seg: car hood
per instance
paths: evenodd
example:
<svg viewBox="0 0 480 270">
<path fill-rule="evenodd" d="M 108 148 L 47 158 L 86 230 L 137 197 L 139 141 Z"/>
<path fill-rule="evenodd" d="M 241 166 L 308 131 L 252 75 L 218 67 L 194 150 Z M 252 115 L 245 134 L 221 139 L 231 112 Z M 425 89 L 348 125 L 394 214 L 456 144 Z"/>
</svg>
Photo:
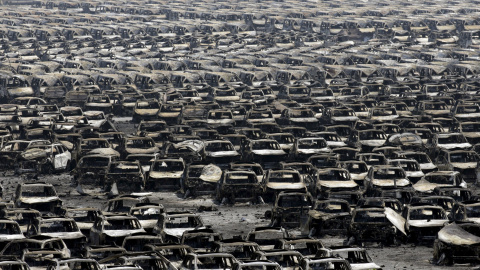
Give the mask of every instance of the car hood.
<svg viewBox="0 0 480 270">
<path fill-rule="evenodd" d="M 410 183 L 410 181 L 406 179 L 399 179 L 395 181 L 394 180 L 386 179 L 387 180 L 379 179 L 374 179 L 376 180 L 372 180 L 372 184 L 377 186 L 386 187 L 394 186 L 403 187 L 408 186 Z"/>
<path fill-rule="evenodd" d="M 139 221 L 143 228 L 151 228 L 155 227 L 156 223 L 157 225 L 157 220 L 141 220 Z"/>
<path fill-rule="evenodd" d="M 374 120 L 379 120 L 386 121 L 395 119 L 399 117 L 398 115 L 390 115 L 388 116 L 372 116 L 371 119 Z"/>
<path fill-rule="evenodd" d="M 284 155 L 287 153 L 283 150 L 252 150 L 253 153 L 257 155 Z"/>
<path fill-rule="evenodd" d="M 360 140 L 359 142 L 363 145 L 374 147 L 378 147 L 384 145 L 386 141 L 387 140 Z"/>
<path fill-rule="evenodd" d="M 144 154 L 155 153 L 159 152 L 159 148 L 157 147 L 151 147 L 149 148 L 144 149 L 142 148 L 126 148 L 126 152 L 132 154 Z"/>
<path fill-rule="evenodd" d="M 99 120 L 89 120 L 89 123 L 91 126 L 99 128 L 101 125 L 107 121 L 106 119 L 103 119 Z"/>
<path fill-rule="evenodd" d="M 207 119 L 207 123 L 212 124 L 229 124 L 234 122 L 236 120 L 232 119 Z"/>
<path fill-rule="evenodd" d="M 351 176 L 353 180 L 364 180 L 367 174 L 367 172 L 363 173 L 358 173 L 360 174 L 351 173 Z"/>
<path fill-rule="evenodd" d="M 23 203 L 30 204 L 41 203 L 45 203 L 52 202 L 60 200 L 59 197 L 53 196 L 49 197 L 24 197 L 20 198 L 20 201 Z"/>
<path fill-rule="evenodd" d="M 323 148 L 319 149 L 299 149 L 297 150 L 299 154 L 313 154 L 322 153 L 326 153 L 330 152 L 330 149 L 326 148 Z"/>
<path fill-rule="evenodd" d="M 329 188 L 351 188 L 358 187 L 358 185 L 352 180 L 348 181 L 319 181 L 319 184 L 322 186 Z"/>
<path fill-rule="evenodd" d="M 444 223 L 449 221 L 447 220 L 449 219 L 437 219 L 433 220 L 411 220 L 407 221 L 407 223 L 409 226 L 422 228 L 431 227 L 443 227 Z"/>
<path fill-rule="evenodd" d="M 75 232 L 66 232 L 48 233 L 43 233 L 40 235 L 49 236 L 54 238 L 69 239 L 76 239 L 86 237 L 79 231 Z"/>
<path fill-rule="evenodd" d="M 468 113 L 466 114 L 455 114 L 455 117 L 458 118 L 478 118 L 480 117 L 480 113 Z"/>
<path fill-rule="evenodd" d="M 309 123 L 318 122 L 318 119 L 314 117 L 309 117 L 307 118 L 290 118 L 291 123 L 292 122 L 296 122 L 301 123 L 307 122 Z"/>
<path fill-rule="evenodd" d="M 347 212 L 335 213 L 327 213 L 315 210 L 311 210 L 307 213 L 313 218 L 318 219 L 327 220 L 335 218 L 343 217 L 347 216 L 351 216 L 351 214 Z"/>
<path fill-rule="evenodd" d="M 1 236 L 0 234 L 0 241 L 10 241 L 18 239 L 23 239 L 26 237 L 22 234 L 16 234 L 10 235 L 6 234 L 2 234 Z"/>
<path fill-rule="evenodd" d="M 117 151 L 111 148 L 97 148 L 88 152 L 87 155 L 95 155 L 99 154 L 104 155 L 114 156 L 119 158 L 120 157 L 120 153 Z"/>
<path fill-rule="evenodd" d="M 338 116 L 336 117 L 332 117 L 330 118 L 334 121 L 356 121 L 360 119 L 356 116 Z"/>
<path fill-rule="evenodd" d="M 447 225 L 438 232 L 438 239 L 443 242 L 454 245 L 473 245 L 480 244 L 480 237 L 472 234 L 466 231 L 455 223 Z"/>
<path fill-rule="evenodd" d="M 196 228 L 192 227 L 190 228 L 180 228 L 164 229 L 165 234 L 168 235 L 174 236 L 180 238 L 183 234 L 183 233 L 187 231 L 193 230 Z"/>
<path fill-rule="evenodd" d="M 346 143 L 341 141 L 342 142 L 334 141 L 327 141 L 327 145 L 331 147 L 344 147 L 348 145 Z"/>
<path fill-rule="evenodd" d="M 237 156 L 240 154 L 236 151 L 219 151 L 215 152 L 208 152 L 207 155 L 211 157 L 224 157 Z"/>
<path fill-rule="evenodd" d="M 148 116 L 152 115 L 156 115 L 159 111 L 159 109 L 135 109 L 135 113 L 136 113 L 140 115 L 150 115 Z"/>
<path fill-rule="evenodd" d="M 480 225 L 480 218 L 470 218 L 468 217 L 467 216 L 466 221 L 474 222 L 475 223 L 479 223 Z"/>
<path fill-rule="evenodd" d="M 150 177 L 157 178 L 157 179 L 164 178 L 179 178 L 183 175 L 183 171 L 169 172 L 164 172 L 150 171 L 149 174 Z"/>
<path fill-rule="evenodd" d="M 433 191 L 436 187 L 451 186 L 453 185 L 445 184 L 437 184 L 431 183 L 424 179 L 423 179 L 414 184 L 413 187 L 414 189 L 419 192 L 430 193 L 428 192 L 433 192 Z"/>
<path fill-rule="evenodd" d="M 438 144 L 438 146 L 439 148 L 448 150 L 455 149 L 467 149 L 472 147 L 473 146 L 469 143 L 452 143 L 448 144 Z"/>
<path fill-rule="evenodd" d="M 287 189 L 303 189 L 306 187 L 304 183 L 275 183 L 269 182 L 268 184 L 267 182 L 267 187 L 273 189 L 280 189 L 278 190 Z"/>
<path fill-rule="evenodd" d="M 424 175 L 425 174 L 421 171 L 406 171 L 407 178 L 408 177 L 423 177 Z"/>
<path fill-rule="evenodd" d="M 432 163 L 421 163 L 419 164 L 421 169 L 424 170 L 430 170 L 436 168 L 436 166 Z"/>
<path fill-rule="evenodd" d="M 370 263 L 365 263 L 355 264 L 351 264 L 351 266 L 352 270 L 365 270 L 382 269 L 381 267 L 376 264 L 372 262 Z"/>
<path fill-rule="evenodd" d="M 199 178 L 203 181 L 215 183 L 219 181 L 221 177 L 222 173 L 222 172 L 221 168 L 213 164 L 209 164 L 204 167 L 201 174 Z"/>
<path fill-rule="evenodd" d="M 110 237 L 124 237 L 137 233 L 143 233 L 147 232 L 143 229 L 137 229 L 133 230 L 107 230 L 103 232 L 106 235 Z"/>
<path fill-rule="evenodd" d="M 477 162 L 473 162 L 459 163 L 455 162 L 454 164 L 452 161 L 451 166 L 452 164 L 454 168 L 465 169 L 469 169 L 476 168 L 477 166 Z"/>
</svg>

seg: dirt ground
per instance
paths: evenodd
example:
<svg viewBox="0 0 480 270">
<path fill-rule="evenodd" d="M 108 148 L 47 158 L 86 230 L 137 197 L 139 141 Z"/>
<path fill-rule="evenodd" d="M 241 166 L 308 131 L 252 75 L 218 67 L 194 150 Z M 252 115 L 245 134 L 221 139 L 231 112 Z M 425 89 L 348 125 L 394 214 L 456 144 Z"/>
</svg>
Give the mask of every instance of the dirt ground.
<svg viewBox="0 0 480 270">
<path fill-rule="evenodd" d="M 150 201 L 161 203 L 168 210 L 183 210 L 198 211 L 199 207 L 213 208 L 215 210 L 201 212 L 204 223 L 213 227 L 223 234 L 225 238 L 237 235 L 245 235 L 256 226 L 266 226 L 270 221 L 264 218 L 265 211 L 270 210 L 271 205 L 250 205 L 244 204 L 232 206 L 217 205 L 210 197 L 202 197 L 194 199 L 183 199 L 183 195 L 173 192 L 155 192 L 150 195 Z M 430 263 L 432 256 L 432 247 L 406 245 L 398 247 L 391 247 L 367 246 L 368 251 L 374 262 L 386 269 L 469 269 L 473 269 L 472 265 L 457 265 L 450 267 L 444 267 L 436 266 Z M 83 190 L 91 195 L 82 196 L 77 192 L 75 187 L 71 185 L 71 176 L 66 173 L 52 175 L 40 176 L 37 181 L 43 181 L 54 185 L 65 206 L 70 207 L 96 207 L 102 209 L 108 197 L 99 190 Z M 14 191 L 19 182 L 33 182 L 22 177 L 14 176 L 7 171 L 1 178 L 0 182 L 4 188 L 4 199 L 13 199 Z M 342 245 L 344 239 L 336 237 L 327 237 L 322 239 L 326 246 Z M 134 127 L 130 123 L 116 120 L 116 123 L 120 130 L 130 133 L 134 132 Z M 299 230 L 292 230 L 290 234 L 299 235 Z"/>
</svg>

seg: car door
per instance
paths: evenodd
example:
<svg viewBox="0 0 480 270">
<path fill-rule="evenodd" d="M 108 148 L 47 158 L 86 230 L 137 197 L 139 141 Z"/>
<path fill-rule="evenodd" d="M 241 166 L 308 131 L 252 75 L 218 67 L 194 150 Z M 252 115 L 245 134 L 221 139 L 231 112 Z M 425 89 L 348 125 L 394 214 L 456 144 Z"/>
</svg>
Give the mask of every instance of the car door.
<svg viewBox="0 0 480 270">
<path fill-rule="evenodd" d="M 61 157 L 60 158 L 61 164 L 61 169 L 68 169 L 67 167 L 71 160 L 71 154 L 66 147 L 65 147 L 61 145 L 58 145 L 56 146 L 57 150 L 57 156 Z"/>
<path fill-rule="evenodd" d="M 62 169 L 66 166 L 64 166 L 64 162 L 63 149 L 62 149 L 57 146 L 52 146 L 53 161 L 54 163 L 53 165 L 55 170 L 57 171 Z"/>
</svg>

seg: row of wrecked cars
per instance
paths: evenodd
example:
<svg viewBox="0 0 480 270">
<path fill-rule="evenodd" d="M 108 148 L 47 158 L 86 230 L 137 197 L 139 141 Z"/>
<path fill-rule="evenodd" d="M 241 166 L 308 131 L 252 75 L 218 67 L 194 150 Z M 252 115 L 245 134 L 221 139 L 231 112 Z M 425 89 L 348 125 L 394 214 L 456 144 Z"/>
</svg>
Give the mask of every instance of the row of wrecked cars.
<svg viewBox="0 0 480 270">
<path fill-rule="evenodd" d="M 433 245 L 433 264 L 449 265 L 458 262 L 478 262 L 480 204 L 475 187 L 479 179 L 480 107 L 478 73 L 479 12 L 476 1 L 407 3 L 403 1 L 329 1 L 323 2 L 269 1 L 255 2 L 197 1 L 193 4 L 176 1 L 123 2 L 9 2 L 28 6 L 2 6 L 0 25 L 0 168 L 6 174 L 13 172 L 29 180 L 17 186 L 11 202 L 3 204 L 0 222 L 0 269 L 254 269 L 380 269 L 361 246 L 371 241 L 393 246 L 408 243 Z M 199 213 L 168 211 L 142 191 L 179 191 L 183 198 L 210 196 L 219 204 L 271 203 L 273 208 L 264 214 L 271 226 L 256 228 L 243 237 L 223 239 L 222 234 L 203 223 Z M 92 188 L 113 194 L 138 192 L 110 199 L 103 209 L 65 207 L 51 184 L 39 182 L 37 177 L 70 172 L 75 190 L 85 196 Z M 344 247 L 325 247 L 320 240 L 328 234 L 345 238 Z M 294 239 L 285 228 L 300 230 L 303 236 Z"/>
<path fill-rule="evenodd" d="M 64 207 L 53 185 L 41 182 L 18 184 L 12 202 L 3 202 L 0 221 L 0 260 L 4 266 L 22 265 L 23 269 L 29 269 L 26 265 L 40 269 L 65 269 L 58 265 L 69 265 L 70 269 L 75 265 L 84 269 L 101 269 L 98 264 L 109 269 L 122 266 L 138 267 L 133 269 L 201 269 L 221 266 L 226 269 L 246 267 L 269 267 L 280 269 L 292 267 L 306 269 L 317 266 L 342 265 L 335 269 L 381 269 L 368 255 L 365 249 L 355 246 L 370 242 L 379 242 L 383 245 L 398 245 L 405 241 L 433 244 L 433 263 L 450 265 L 455 262 L 475 262 L 478 258 L 478 214 L 480 207 L 480 201 L 468 201 L 454 204 L 448 215 L 444 207 L 427 202 L 446 200 L 444 196 L 416 197 L 417 202 L 404 206 L 397 199 L 375 197 L 362 199 L 353 211 L 346 200 L 336 199 L 312 200 L 309 194 L 294 192 L 280 192 L 271 214 L 272 226 L 254 228 L 244 237 L 223 238 L 222 234 L 203 222 L 200 212 L 217 209 L 198 208 L 199 213 L 180 211 L 167 211 L 162 204 L 152 202 L 152 193 L 135 193 L 115 197 L 107 201 L 102 210 L 91 207 Z M 325 235 L 340 235 L 346 236 L 345 246 L 325 247 L 320 239 Z M 293 238 L 286 229 L 299 225 L 303 234 Z M 277 220 L 280 214 L 291 219 Z"/>
<path fill-rule="evenodd" d="M 345 246 L 325 247 L 321 240 L 310 237 L 293 237 L 284 227 L 256 227 L 243 237 L 225 238 L 210 226 L 204 223 L 199 213 L 180 211 L 168 211 L 161 204 L 150 202 L 151 193 L 135 193 L 115 197 L 107 201 L 102 210 L 90 207 L 75 208 L 62 206 L 62 201 L 51 184 L 38 182 L 18 184 L 13 202 L 2 204 L 0 223 L 0 266 L 4 269 L 144 269 L 210 269 L 214 268 L 235 269 L 265 268 L 275 270 L 286 269 L 383 269 L 374 263 L 364 248 Z M 198 211 L 216 211 L 204 207 Z"/>
</svg>

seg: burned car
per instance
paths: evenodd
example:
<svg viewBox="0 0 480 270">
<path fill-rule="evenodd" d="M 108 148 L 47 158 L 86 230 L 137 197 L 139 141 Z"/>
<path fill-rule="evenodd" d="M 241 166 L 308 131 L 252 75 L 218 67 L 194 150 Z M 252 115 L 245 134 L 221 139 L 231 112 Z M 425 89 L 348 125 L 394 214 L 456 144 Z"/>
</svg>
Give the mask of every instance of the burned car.
<svg viewBox="0 0 480 270">
<path fill-rule="evenodd" d="M 181 188 L 181 185 L 185 177 L 185 163 L 182 158 L 177 159 L 158 159 L 154 161 L 151 166 L 146 181 L 146 185 L 147 189 L 152 190 L 163 189 L 170 189 L 177 190 Z"/>
<path fill-rule="evenodd" d="M 15 166 L 16 166 L 16 172 L 20 174 L 22 173 L 29 172 L 51 174 L 55 172 L 64 171 L 68 171 L 71 167 L 71 153 L 67 150 L 65 146 L 59 143 L 55 143 L 48 145 L 37 145 L 33 147 L 29 148 L 20 154 L 17 158 Z M 33 170 L 30 168 L 34 168 L 38 168 Z"/>
<path fill-rule="evenodd" d="M 400 242 L 400 237 L 399 229 L 390 222 L 385 212 L 385 208 L 380 208 L 373 206 L 365 206 L 361 207 L 357 207 L 352 214 L 352 219 L 347 231 L 347 235 L 349 238 L 349 243 L 354 243 L 361 244 L 365 242 L 378 242 L 390 245 L 398 245 Z"/>
<path fill-rule="evenodd" d="M 77 225 L 80 230 L 84 235 L 88 235 L 96 219 L 101 215 L 101 211 L 99 209 L 95 208 L 67 208 L 62 210 L 64 210 L 63 216 L 74 219 Z"/>
<path fill-rule="evenodd" d="M 187 166 L 186 169 L 185 176 L 183 184 L 183 189 L 185 193 L 184 197 L 201 195 L 208 194 L 214 194 L 216 190 L 217 182 L 221 179 L 222 175 L 222 170 L 217 166 L 213 164 L 203 165 L 205 164 L 196 164 L 194 163 Z"/>
<path fill-rule="evenodd" d="M 417 203 L 406 206 L 402 213 L 405 223 L 405 231 L 409 239 L 415 243 L 430 242 L 434 240 L 437 236 L 438 231 L 443 227 L 445 223 L 449 221 L 445 210 L 441 206 L 437 206 L 421 203 Z"/>
<path fill-rule="evenodd" d="M 164 242 L 176 243 L 180 243 L 181 237 L 185 231 L 197 229 L 204 227 L 203 221 L 199 215 L 189 212 L 165 212 L 167 213 L 162 213 L 153 229 L 153 233 L 163 236 Z"/>
<path fill-rule="evenodd" d="M 89 155 L 81 158 L 78 163 L 75 169 L 71 173 L 74 179 L 74 183 L 79 184 L 92 184 L 100 186 L 104 185 L 109 168 L 111 163 L 114 159 L 113 157 L 106 155 Z"/>
<path fill-rule="evenodd" d="M 260 196 L 263 194 L 263 189 L 257 178 L 256 174 L 251 171 L 246 171 L 236 170 L 228 171 L 228 170 L 223 172 L 222 176 L 217 183 L 216 194 L 216 198 L 219 202 L 224 203 L 224 200 L 228 200 L 232 204 L 238 201 L 245 202 L 257 202 L 261 203 L 263 201 Z"/>
<path fill-rule="evenodd" d="M 23 239 L 25 238 L 20 228 L 19 224 L 15 221 L 8 219 L 4 218 L 0 218 L 0 249 L 2 249 L 10 242 L 14 240 Z"/>
<path fill-rule="evenodd" d="M 401 167 L 397 167 L 390 165 L 377 165 L 370 168 L 365 181 L 366 193 L 369 195 L 378 194 L 382 190 L 392 189 L 397 188 L 404 188 L 411 187 L 411 182 L 407 178 L 405 171 Z"/>
<path fill-rule="evenodd" d="M 260 250 L 270 250 L 274 248 L 276 243 L 279 239 L 285 239 L 289 237 L 289 233 L 285 228 L 279 227 L 255 227 L 245 236 L 244 240 L 257 243 L 259 246 Z"/>
<path fill-rule="evenodd" d="M 453 187 L 466 188 L 468 184 L 464 181 L 460 172 L 454 171 L 437 171 L 435 172 L 427 173 L 424 178 L 417 182 L 413 187 L 417 192 L 426 194 L 431 193 L 436 189 L 434 188 L 442 187 L 440 188 L 447 187 Z"/>
<path fill-rule="evenodd" d="M 145 233 L 145 232 L 137 218 L 132 216 L 126 215 L 109 215 L 107 216 L 99 216 L 95 222 L 90 232 L 89 238 L 91 245 L 96 245 L 115 244 L 121 246 L 125 237 L 131 235 L 138 233 Z"/>
<path fill-rule="evenodd" d="M 153 120 L 158 119 L 158 114 L 160 111 L 161 106 L 158 100 L 152 99 L 147 99 L 145 100 L 137 100 L 134 107 L 133 112 L 133 116 L 132 121 L 138 123 L 142 120 Z"/>
<path fill-rule="evenodd" d="M 458 202 L 453 205 L 451 212 L 451 219 L 457 222 L 465 221 L 470 222 L 480 223 L 480 202 L 471 200 L 471 201 Z"/>
<path fill-rule="evenodd" d="M 235 256 L 240 261 L 248 260 L 252 257 L 253 253 L 260 249 L 258 244 L 254 242 L 251 242 L 240 239 L 233 238 L 231 239 L 225 239 L 214 242 L 212 246 L 212 252 L 220 252 L 225 253 L 227 252 Z"/>
<path fill-rule="evenodd" d="M 315 195 L 319 198 L 335 198 L 347 200 L 349 203 L 354 204 L 363 196 L 363 192 L 357 184 L 351 177 L 349 172 L 345 169 L 341 168 L 326 168 L 328 169 L 318 170 L 315 176 L 316 187 L 315 190 Z"/>
<path fill-rule="evenodd" d="M 313 205 L 313 199 L 309 193 L 293 192 L 280 192 L 277 196 L 276 200 L 273 206 L 271 213 L 271 226 L 295 227 L 299 227 L 302 219 L 306 220 L 309 212 Z"/>
<path fill-rule="evenodd" d="M 381 266 L 377 265 L 371 258 L 368 254 L 366 249 L 358 247 L 341 247 L 343 246 L 337 247 L 336 246 L 329 249 L 330 256 L 338 258 L 342 258 L 348 261 L 353 269 L 357 269 L 359 270 L 363 269 L 374 270 L 382 270 Z"/>
<path fill-rule="evenodd" d="M 351 221 L 351 209 L 350 205 L 347 201 L 339 199 L 321 199 L 316 201 L 313 207 L 308 213 L 308 219 L 305 226 L 303 228 L 305 233 L 312 237 L 316 236 L 320 236 L 328 234 L 332 235 L 341 234 L 346 234 L 348 228 Z"/>
<path fill-rule="evenodd" d="M 133 162 L 127 161 L 117 161 L 111 163 L 110 167 L 106 175 L 104 190 L 111 191 L 115 187 L 120 191 L 139 191 L 145 189 L 145 176 L 142 167 L 138 161 Z"/>
<path fill-rule="evenodd" d="M 326 257 L 328 258 L 307 258 L 302 260 L 301 265 L 301 269 L 306 270 L 322 269 L 349 270 L 353 269 L 349 262 L 343 258 L 339 258 L 335 257 L 330 258 Z"/>
<path fill-rule="evenodd" d="M 473 151 L 456 150 L 454 151 L 440 151 L 435 160 L 438 168 L 442 171 L 457 171 L 461 173 L 462 177 L 466 182 L 473 183 L 477 184 L 480 179 L 480 170 L 478 165 L 480 161 L 480 158 L 477 153 Z"/>
<path fill-rule="evenodd" d="M 28 227 L 27 232 L 27 236 L 45 236 L 59 238 L 63 240 L 69 249 L 73 252 L 80 252 L 85 246 L 87 242 L 87 237 L 82 234 L 76 223 L 72 218 L 52 217 L 42 217 L 34 220 L 34 222 Z"/>
<path fill-rule="evenodd" d="M 223 240 L 222 233 L 217 232 L 217 231 L 210 228 L 202 228 L 198 229 L 190 230 L 184 232 L 180 240 L 180 245 L 186 245 L 191 246 L 195 253 L 208 252 L 212 250 L 215 242 Z"/>
<path fill-rule="evenodd" d="M 309 137 L 305 138 L 300 138 L 296 139 L 291 150 L 289 151 L 289 155 L 292 159 L 299 160 L 305 160 L 314 155 L 327 154 L 331 152 L 330 148 L 329 148 L 325 139 L 320 137 Z"/>
<path fill-rule="evenodd" d="M 214 253 L 209 252 L 205 253 L 196 254 L 196 253 L 187 254 L 182 264 L 178 269 L 189 269 L 193 270 L 210 269 L 219 269 L 219 268 L 227 270 L 232 270 L 233 264 L 237 262 L 237 259 L 233 255 L 226 253 Z"/>
<path fill-rule="evenodd" d="M 35 183 L 26 183 L 18 184 L 15 193 L 15 197 L 14 202 L 16 207 L 23 208 L 32 208 L 40 211 L 41 212 L 51 212 L 55 213 L 62 204 L 61 200 L 58 196 L 56 191 L 52 184 L 39 182 Z"/>
<path fill-rule="evenodd" d="M 264 179 L 262 181 L 264 192 L 264 196 L 265 200 L 270 201 L 275 201 L 277 195 L 282 191 L 288 191 L 307 192 L 307 186 L 305 183 L 303 178 L 297 170 L 287 169 L 283 170 L 268 170 L 265 175 Z"/>
<path fill-rule="evenodd" d="M 205 147 L 205 162 L 212 162 L 218 164 L 224 164 L 240 160 L 241 156 L 235 149 L 233 145 L 230 141 L 226 140 L 208 140 L 204 141 Z"/>
<path fill-rule="evenodd" d="M 117 150 L 121 153 L 122 157 L 126 157 L 127 155 L 134 154 L 152 154 L 160 152 L 160 149 L 156 145 L 154 140 L 150 137 L 128 137 L 123 139 Z"/>
<path fill-rule="evenodd" d="M 161 214 L 165 212 L 163 205 L 155 203 L 138 203 L 133 207 L 131 207 L 129 215 L 136 217 L 139 221 L 141 225 L 147 232 L 151 232 L 155 226 L 157 221 Z"/>
<path fill-rule="evenodd" d="M 284 160 L 287 154 L 281 147 L 277 141 L 270 139 L 259 139 L 257 140 L 249 140 L 243 145 L 242 154 L 245 161 L 262 163 L 262 164 L 279 162 Z"/>
<path fill-rule="evenodd" d="M 471 263 L 477 263 L 480 259 L 480 249 L 479 245 L 480 241 L 480 223 L 464 222 L 458 223 L 454 222 L 443 227 L 438 233 L 433 246 L 433 262 L 438 265 L 451 265 L 457 262 L 462 263 L 470 262 Z"/>
</svg>

